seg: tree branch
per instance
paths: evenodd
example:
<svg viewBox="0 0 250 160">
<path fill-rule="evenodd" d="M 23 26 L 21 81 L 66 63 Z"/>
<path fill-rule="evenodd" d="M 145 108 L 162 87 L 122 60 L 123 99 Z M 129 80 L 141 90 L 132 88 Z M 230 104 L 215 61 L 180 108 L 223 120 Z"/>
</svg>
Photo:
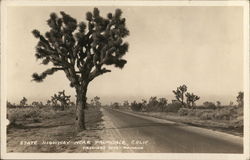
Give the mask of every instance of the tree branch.
<svg viewBox="0 0 250 160">
<path fill-rule="evenodd" d="M 33 79 L 32 81 L 41 82 L 49 75 L 51 75 L 55 73 L 55 72 L 60 70 L 64 70 L 66 68 L 58 68 L 55 67 L 48 69 L 40 74 L 40 75 L 37 73 L 35 73 L 32 75 Z"/>
<path fill-rule="evenodd" d="M 95 69 L 95 70 L 90 73 L 89 77 L 89 81 L 91 81 L 98 76 L 103 74 L 106 73 L 111 72 L 111 70 L 109 70 L 105 68 L 104 68 L 100 70 L 96 68 Z"/>
</svg>

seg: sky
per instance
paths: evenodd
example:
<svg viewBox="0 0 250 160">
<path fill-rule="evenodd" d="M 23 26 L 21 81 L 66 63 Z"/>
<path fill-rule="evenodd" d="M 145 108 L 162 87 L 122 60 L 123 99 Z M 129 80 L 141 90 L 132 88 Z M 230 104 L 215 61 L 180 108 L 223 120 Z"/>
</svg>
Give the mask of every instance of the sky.
<svg viewBox="0 0 250 160">
<path fill-rule="evenodd" d="M 100 7 L 97 6 L 100 10 L 101 15 L 105 16 L 109 12 L 113 12 L 117 8 L 121 8 L 126 19 L 126 24 L 131 34 L 125 39 L 129 44 L 129 50 L 125 57 L 128 62 L 122 70 L 111 67 L 112 73 L 107 73 L 93 80 L 89 86 L 87 95 L 88 99 L 98 96 L 101 97 L 101 101 L 106 104 L 111 102 L 127 100 L 131 101 L 154 96 L 167 98 L 169 102 L 174 99 L 174 95 L 172 91 L 182 84 L 186 84 L 189 91 L 201 97 L 197 104 L 207 101 L 220 101 L 224 104 L 229 104 L 230 100 L 235 102 L 238 91 L 243 91 L 243 8 L 239 7 L 225 7 L 171 6 L 148 6 L 140 7 L 136 6 L 122 7 L 117 6 L 111 7 L 104 6 Z M 53 75 L 48 77 L 41 83 L 33 82 L 31 76 L 34 72 L 40 73 L 50 67 L 39 64 L 42 62 L 36 60 L 35 55 L 35 46 L 37 41 L 30 32 L 34 29 L 38 29 L 41 33 L 45 33 L 49 29 L 46 22 L 51 12 L 59 13 L 60 11 L 64 11 L 79 21 L 85 21 L 85 12 L 93 10 L 93 7 L 49 7 L 45 6 L 41 7 L 19 7 L 13 6 L 7 8 L 7 35 L 6 39 L 7 47 L 7 101 L 18 103 L 24 96 L 28 99 L 28 103 L 35 101 L 44 101 L 57 92 L 63 90 L 74 99 L 75 95 L 75 90 L 69 87 L 69 82 L 63 72 L 58 72 Z"/>
</svg>

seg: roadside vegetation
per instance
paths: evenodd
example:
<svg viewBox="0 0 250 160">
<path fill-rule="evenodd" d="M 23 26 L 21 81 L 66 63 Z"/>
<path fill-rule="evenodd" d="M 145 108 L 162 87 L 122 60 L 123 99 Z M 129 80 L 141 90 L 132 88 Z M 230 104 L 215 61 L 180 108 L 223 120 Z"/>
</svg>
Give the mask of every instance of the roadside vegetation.
<svg viewBox="0 0 250 160">
<path fill-rule="evenodd" d="M 220 101 L 212 102 L 207 101 L 200 105 L 196 105 L 196 102 L 201 98 L 195 94 L 187 91 L 187 85 L 183 85 L 178 87 L 173 92 L 176 98 L 169 103 L 166 98 L 151 97 L 147 100 L 144 99 L 139 102 L 135 101 L 130 103 L 126 100 L 122 105 L 116 102 L 111 104 L 110 107 L 114 109 L 118 109 L 135 112 L 136 113 L 155 117 L 165 119 L 197 126 L 204 127 L 216 130 L 224 131 L 236 135 L 243 136 L 243 103 L 244 96 L 243 92 L 239 92 L 236 98 L 237 105 L 231 102 L 227 105 L 222 105 Z"/>
<path fill-rule="evenodd" d="M 45 146 L 41 144 L 35 145 L 20 145 L 20 141 L 28 141 L 35 140 L 41 143 L 44 141 L 75 141 L 88 140 L 92 141 L 96 140 L 100 140 L 102 127 L 102 114 L 99 108 L 104 107 L 97 96 L 90 100 L 86 107 L 86 115 L 85 117 L 87 130 L 80 132 L 79 133 L 75 124 L 75 114 L 76 106 L 71 100 L 69 95 L 66 95 L 64 90 L 53 95 L 45 103 L 36 101 L 30 103 L 26 97 L 23 97 L 17 105 L 7 101 L 7 119 L 9 120 L 9 124 L 7 128 L 7 148 L 8 152 L 88 152 L 83 150 L 81 145 L 70 144 L 64 145 L 47 145 Z M 205 102 L 201 105 L 196 105 L 196 102 L 201 98 L 193 93 L 189 93 L 186 86 L 182 85 L 173 91 L 175 99 L 170 102 L 165 98 L 152 97 L 138 101 L 125 101 L 122 103 L 115 102 L 105 107 L 109 107 L 115 109 L 154 117 L 206 128 L 225 132 L 240 136 L 243 136 L 243 103 L 244 96 L 243 92 L 239 92 L 236 98 L 237 105 L 231 102 L 227 105 L 222 105 L 219 101 L 215 102 Z"/>
<path fill-rule="evenodd" d="M 86 115 L 85 119 L 86 121 L 86 128 L 88 129 L 82 132 L 77 132 L 75 125 L 75 111 L 76 107 L 74 103 L 70 101 L 70 96 L 67 96 L 63 90 L 55 94 L 44 104 L 41 102 L 33 102 L 29 105 L 27 98 L 24 97 L 19 104 L 14 104 L 7 101 L 7 119 L 9 120 L 9 124 L 7 128 L 7 151 L 10 152 L 87 152 L 82 149 L 82 145 L 78 145 L 72 144 L 76 141 L 81 141 L 82 139 L 91 141 L 100 139 L 100 131 L 102 127 L 102 114 L 100 110 L 100 104 L 99 99 L 92 100 L 94 103 L 87 104 Z M 46 145 L 40 144 L 44 141 L 71 141 L 72 143 L 67 145 Z M 23 141 L 38 141 L 38 145 L 19 145 Z"/>
</svg>

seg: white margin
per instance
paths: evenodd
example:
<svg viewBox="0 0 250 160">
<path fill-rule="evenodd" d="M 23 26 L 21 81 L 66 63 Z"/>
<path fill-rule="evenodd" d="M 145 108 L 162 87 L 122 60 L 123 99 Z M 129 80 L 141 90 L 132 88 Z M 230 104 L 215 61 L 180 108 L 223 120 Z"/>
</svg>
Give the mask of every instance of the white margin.
<svg viewBox="0 0 250 160">
<path fill-rule="evenodd" d="M 85 6 L 245 6 L 243 5 L 248 4 L 248 0 L 230 1 L 208 1 L 204 0 L 198 1 L 200 0 L 189 1 L 185 0 L 181 1 L 174 1 L 162 0 L 158 1 L 148 0 L 92 0 L 94 1 L 86 0 L 81 0 L 83 1 L 77 0 L 53 0 L 55 1 L 47 0 L 8 0 L 2 0 L 6 2 L 6 5 L 11 6 L 63 6 L 80 6 L 78 5 Z"/>
<path fill-rule="evenodd" d="M 244 80 L 244 112 L 243 110 L 244 116 L 243 115 L 244 123 L 244 154 L 249 155 L 245 158 L 249 160 L 250 158 L 250 150 L 249 146 L 250 142 L 249 136 L 250 122 L 250 116 L 249 118 L 250 111 L 249 106 L 250 108 L 249 102 L 250 104 L 249 95 L 250 97 L 249 93 L 250 73 L 250 67 L 249 60 L 250 62 L 249 52 L 250 54 L 249 45 L 249 28 L 249 3 L 245 5 L 244 6 L 244 27 L 243 31 L 244 41 Z"/>
<path fill-rule="evenodd" d="M 180 159 L 191 160 L 226 160 L 246 160 L 250 159 L 249 154 L 249 145 L 250 141 L 249 136 L 249 129 L 250 127 L 249 120 L 249 66 L 249 2 L 247 1 L 116 1 L 118 0 L 110 1 L 95 1 L 57 0 L 53 1 L 45 0 L 41 1 L 41 0 L 36 1 L 30 0 L 2 0 L 1 3 L 1 68 L 1 159 L 167 159 L 176 160 Z M 188 153 L 120 153 L 6 153 L 6 109 L 3 108 L 6 107 L 6 94 L 7 88 L 5 84 L 7 83 L 6 76 L 6 56 L 6 41 L 3 39 L 8 36 L 4 30 L 6 29 L 7 19 L 6 15 L 8 6 L 80 6 L 85 6 L 242 6 L 244 9 L 244 103 L 245 101 L 244 110 L 244 154 L 212 154 L 194 153 L 196 154 Z"/>
<path fill-rule="evenodd" d="M 7 32 L 4 32 L 5 27 L 6 29 L 7 24 L 7 20 L 5 15 L 7 15 L 7 9 L 5 6 L 5 2 L 7 1 L 2 1 L 1 4 L 1 158 L 5 158 L 4 157 L 2 153 L 6 153 L 6 149 L 7 147 L 6 143 L 7 137 L 6 138 L 7 128 L 6 120 L 7 116 L 6 109 L 5 110 L 6 106 L 7 98 L 6 100 L 7 90 L 7 85 L 4 84 L 7 84 L 6 67 L 7 67 L 6 50 L 7 42 L 3 40 L 6 36 L 7 38 Z"/>
</svg>

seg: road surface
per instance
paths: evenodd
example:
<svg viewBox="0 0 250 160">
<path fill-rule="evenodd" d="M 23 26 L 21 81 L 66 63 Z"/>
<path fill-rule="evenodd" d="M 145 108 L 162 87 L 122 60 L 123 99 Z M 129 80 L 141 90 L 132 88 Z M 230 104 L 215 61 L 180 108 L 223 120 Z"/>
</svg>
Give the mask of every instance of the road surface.
<svg viewBox="0 0 250 160">
<path fill-rule="evenodd" d="M 118 152 L 122 152 L 163 153 L 242 153 L 243 151 L 242 138 L 238 137 L 234 137 L 230 139 L 231 134 L 227 137 L 225 133 L 217 134 L 215 132 L 205 129 L 201 129 L 197 127 L 191 127 L 187 125 L 178 123 L 170 122 L 158 122 L 149 118 L 125 113 L 123 112 L 105 108 L 103 111 L 104 117 L 108 118 L 108 126 L 104 130 L 112 133 L 108 136 L 109 140 L 122 140 L 126 141 L 127 148 L 123 148 Z"/>
</svg>

